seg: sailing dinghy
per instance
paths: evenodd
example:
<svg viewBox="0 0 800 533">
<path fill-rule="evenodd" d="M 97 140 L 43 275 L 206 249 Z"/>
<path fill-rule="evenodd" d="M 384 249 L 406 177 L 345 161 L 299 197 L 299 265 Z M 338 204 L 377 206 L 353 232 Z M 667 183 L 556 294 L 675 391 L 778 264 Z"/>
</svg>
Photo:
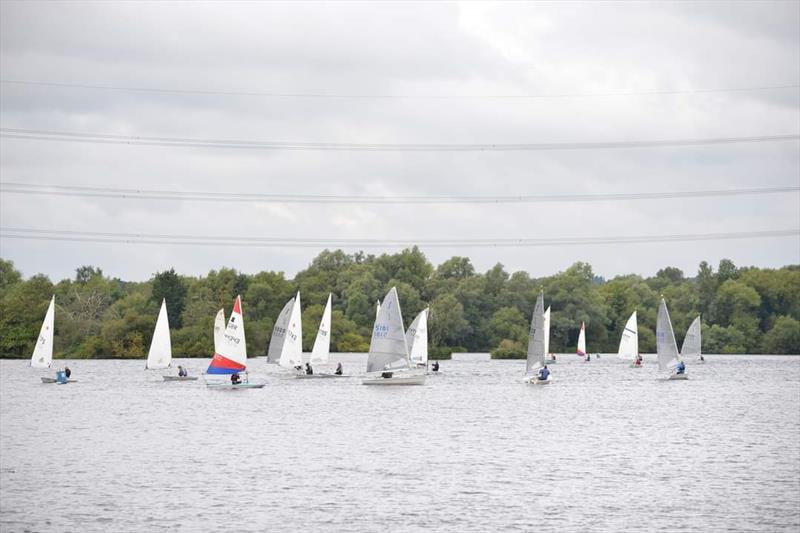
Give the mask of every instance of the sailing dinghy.
<svg viewBox="0 0 800 533">
<path fill-rule="evenodd" d="M 688 379 L 688 375 L 685 371 L 679 374 L 674 369 L 683 361 L 678 351 L 673 329 L 665 301 L 662 297 L 658 310 L 656 328 L 656 342 L 659 370 L 672 372 L 667 380 L 684 380 Z"/>
<path fill-rule="evenodd" d="M 428 349 L 427 318 L 429 309 L 427 308 L 418 314 L 406 332 L 406 341 L 408 346 L 410 362 L 412 366 L 427 368 L 428 360 Z"/>
<path fill-rule="evenodd" d="M 245 335 L 241 301 L 241 297 L 237 296 L 228 322 L 220 341 L 219 350 L 216 350 L 207 371 L 207 376 L 215 376 L 219 379 L 206 379 L 207 387 L 215 389 L 231 389 L 260 388 L 264 387 L 265 382 L 254 382 L 249 380 L 246 372 L 247 356 Z M 238 383 L 231 382 L 228 375 L 244 373 L 244 380 Z"/>
<path fill-rule="evenodd" d="M 381 305 L 374 325 L 366 369 L 367 375 L 362 382 L 365 385 L 424 385 L 426 377 L 426 372 L 412 369 L 400 307 L 396 288 L 392 287 Z"/>
<path fill-rule="evenodd" d="M 53 296 L 49 304 L 48 308 L 41 326 L 39 335 L 30 360 L 30 366 L 34 368 L 47 369 L 51 367 L 53 358 L 54 332 L 54 313 L 55 297 Z M 42 383 L 56 383 L 63 384 L 76 381 L 62 376 L 61 379 L 49 377 L 41 377 Z"/>
<path fill-rule="evenodd" d="M 146 363 L 145 369 L 164 369 L 170 367 L 172 359 L 171 342 L 166 304 L 164 299 L 161 306 L 154 331 Z M 164 381 L 194 381 L 199 378 L 195 376 L 187 376 L 163 375 Z"/>
<path fill-rule="evenodd" d="M 577 348 L 577 353 L 576 351 L 578 357 L 586 357 L 586 348 L 585 329 L 585 325 L 582 321 L 578 339 Z"/>
<path fill-rule="evenodd" d="M 690 357 L 695 358 L 701 364 L 705 362 L 701 350 L 701 320 L 699 315 L 693 321 L 687 331 L 680 353 L 682 358 L 685 360 Z"/>
<path fill-rule="evenodd" d="M 540 293 L 536 303 L 531 322 L 526 366 L 526 375 L 524 379 L 526 383 L 538 385 L 546 385 L 552 383 L 552 374 L 548 375 L 547 379 L 538 379 L 538 370 L 546 365 L 545 357 L 546 353 L 545 342 L 545 315 L 543 303 L 543 293 Z"/>
<path fill-rule="evenodd" d="M 330 293 L 324 310 L 309 360 L 309 364 L 314 368 L 318 365 L 328 365 L 330 356 L 331 321 L 331 295 Z M 313 374 L 296 374 L 295 377 L 300 379 L 323 378 L 343 377 L 345 376 L 335 374 L 318 372 L 315 370 Z"/>
<path fill-rule="evenodd" d="M 637 313 L 635 310 L 631 315 L 626 323 L 622 333 L 619 345 L 617 358 L 628 363 L 631 368 L 642 368 L 642 364 L 636 364 L 639 355 L 638 344 L 638 336 Z"/>
<path fill-rule="evenodd" d="M 284 368 L 293 370 L 299 375 L 302 371 L 303 360 L 302 355 L 302 330 L 300 304 L 300 292 L 287 302 L 276 320 L 267 353 L 267 363 L 276 364 Z"/>
</svg>

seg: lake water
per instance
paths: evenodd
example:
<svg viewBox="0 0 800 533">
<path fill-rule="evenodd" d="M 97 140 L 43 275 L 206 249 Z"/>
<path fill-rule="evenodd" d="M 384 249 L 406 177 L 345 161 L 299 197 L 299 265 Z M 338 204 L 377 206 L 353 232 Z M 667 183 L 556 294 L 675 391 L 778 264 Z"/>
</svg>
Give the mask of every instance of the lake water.
<svg viewBox="0 0 800 533">
<path fill-rule="evenodd" d="M 39 384 L 42 372 L 29 368 L 26 361 L 0 361 L 0 530 L 4 531 L 455 531 L 799 531 L 800 519 L 800 357 L 758 356 L 709 356 L 707 365 L 689 364 L 690 381 L 662 382 L 651 358 L 642 369 L 631 369 L 611 356 L 585 364 L 566 354 L 553 369 L 555 382 L 546 388 L 521 384 L 524 361 L 443 361 L 440 375 L 431 375 L 423 387 L 364 387 L 359 379 L 297 380 L 283 378 L 261 358 L 251 361 L 252 376 L 268 379 L 264 390 L 208 391 L 202 382 L 164 383 L 158 371 L 142 371 L 142 361 L 75 361 L 70 364 L 78 383 L 63 386 Z M 363 355 L 344 356 L 346 373 L 363 371 Z M 203 371 L 208 360 L 184 360 L 194 375 Z"/>
</svg>

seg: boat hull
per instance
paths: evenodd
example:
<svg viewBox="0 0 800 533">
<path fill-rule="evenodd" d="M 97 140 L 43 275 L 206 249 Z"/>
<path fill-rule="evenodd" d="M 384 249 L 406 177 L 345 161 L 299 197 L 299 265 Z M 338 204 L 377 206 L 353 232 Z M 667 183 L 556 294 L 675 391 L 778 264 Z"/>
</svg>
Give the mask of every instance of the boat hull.
<svg viewBox="0 0 800 533">
<path fill-rule="evenodd" d="M 168 376 L 164 375 L 166 376 L 162 376 L 164 381 L 194 381 L 198 379 L 198 377 L 196 376 Z"/>
<path fill-rule="evenodd" d="M 314 374 L 310 375 L 306 374 L 297 374 L 293 376 L 296 379 L 306 379 L 329 378 L 338 378 L 345 377 L 344 375 L 328 374 L 322 373 Z"/>
<path fill-rule="evenodd" d="M 426 374 L 401 375 L 395 374 L 390 377 L 383 377 L 379 375 L 374 377 L 368 377 L 362 380 L 363 385 L 389 386 L 408 385 L 424 385 L 426 378 Z"/>
<path fill-rule="evenodd" d="M 631 368 L 641 368 L 644 366 L 642 365 L 637 365 L 632 363 L 628 366 Z"/>
<path fill-rule="evenodd" d="M 65 382 L 58 382 L 56 378 L 45 377 L 41 377 L 41 379 L 42 383 L 49 384 L 62 384 L 73 383 L 77 381 L 78 380 L 73 380 L 69 379 Z"/>
<path fill-rule="evenodd" d="M 547 385 L 551 384 L 552 380 L 552 375 L 549 375 L 546 380 L 541 380 L 534 376 L 529 376 L 524 379 L 525 383 L 533 385 Z"/>
<path fill-rule="evenodd" d="M 669 376 L 668 380 L 687 380 L 688 378 L 688 374 L 686 373 L 682 373 L 684 374 L 673 374 Z"/>
</svg>

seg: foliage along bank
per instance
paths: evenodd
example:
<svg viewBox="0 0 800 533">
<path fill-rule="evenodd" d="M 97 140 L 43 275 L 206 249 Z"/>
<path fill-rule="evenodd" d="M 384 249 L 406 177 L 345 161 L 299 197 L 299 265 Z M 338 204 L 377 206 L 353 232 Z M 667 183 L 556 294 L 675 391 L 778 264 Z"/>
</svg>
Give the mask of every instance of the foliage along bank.
<svg viewBox="0 0 800 533">
<path fill-rule="evenodd" d="M 146 282 L 130 282 L 104 276 L 101 269 L 86 265 L 76 269 L 75 277 L 54 283 L 42 274 L 24 279 L 11 262 L 0 259 L 0 357 L 29 357 L 51 295 L 56 294 L 55 356 L 75 358 L 142 358 L 146 354 L 162 297 L 167 299 L 174 355 L 209 358 L 213 349 L 213 321 L 217 310 L 224 307 L 227 317 L 235 295 L 242 294 L 249 354 L 261 355 L 265 352 L 274 322 L 283 305 L 297 290 L 301 291 L 304 348 L 310 351 L 328 293 L 333 292 L 332 351 L 368 351 L 376 300 L 383 297 L 390 286 L 397 286 L 406 325 L 423 307 L 430 306 L 429 337 L 432 356 L 444 357 L 452 351 L 494 351 L 499 356 L 515 357 L 524 354 L 531 315 L 540 287 L 544 289 L 545 305 L 552 306 L 551 352 L 574 352 L 581 321 L 586 323 L 589 352 L 616 352 L 622 326 L 635 308 L 638 312 L 641 352 L 654 352 L 657 303 L 662 293 L 666 299 L 679 343 L 694 316 L 702 314 L 704 353 L 800 353 L 800 264 L 777 269 L 737 268 L 730 260 L 722 260 L 716 270 L 703 261 L 694 277 L 686 277 L 680 269 L 666 266 L 649 279 L 630 274 L 607 280 L 595 275 L 590 265 L 580 262 L 552 276 L 537 279 L 522 271 L 508 273 L 499 263 L 484 273 L 477 273 L 467 257 L 452 257 L 435 268 L 416 247 L 395 254 L 371 255 L 325 250 L 290 281 L 282 272 L 265 271 L 248 275 L 226 267 L 201 277 L 180 276 L 173 269 L 157 273 Z"/>
</svg>

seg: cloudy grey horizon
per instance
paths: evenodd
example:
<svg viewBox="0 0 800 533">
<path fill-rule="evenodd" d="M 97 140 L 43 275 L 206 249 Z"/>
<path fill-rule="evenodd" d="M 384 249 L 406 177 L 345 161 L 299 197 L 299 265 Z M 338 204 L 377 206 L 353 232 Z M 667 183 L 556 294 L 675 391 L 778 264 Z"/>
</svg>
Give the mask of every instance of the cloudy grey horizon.
<svg viewBox="0 0 800 533">
<path fill-rule="evenodd" d="M 141 137 L 371 145 L 477 145 L 614 143 L 800 135 L 800 2 L 602 3 L 160 3 L 1 2 L 0 18 L 0 182 L 55 186 L 262 195 L 461 197 L 636 194 L 800 186 L 800 140 L 737 143 L 577 149 L 384 150 L 254 149 L 52 140 L 15 137 L 7 132 L 17 129 Z M 346 252 L 394 253 L 405 247 L 391 242 L 598 238 L 736 233 L 800 228 L 800 195 L 797 191 L 769 194 L 591 201 L 500 203 L 306 203 L 117 198 L 0 192 L 0 227 L 119 234 L 199 235 L 214 239 L 285 238 L 290 245 L 252 246 L 106 243 L 0 237 L 0 254 L 28 276 L 42 272 L 55 280 L 72 277 L 80 265 L 94 265 L 113 277 L 138 282 L 169 268 L 194 277 L 225 266 L 247 273 L 273 269 L 292 277 L 328 246 L 294 246 L 308 240 L 377 241 L 375 247 L 347 246 Z M 776 267 L 800 263 L 800 238 L 791 236 L 739 239 L 510 247 L 419 246 L 434 266 L 453 256 L 467 256 L 481 273 L 498 263 L 542 278 L 583 260 L 605 278 L 632 273 L 648 276 L 669 265 L 694 275 L 700 262 L 729 258 L 740 266 Z"/>
</svg>

